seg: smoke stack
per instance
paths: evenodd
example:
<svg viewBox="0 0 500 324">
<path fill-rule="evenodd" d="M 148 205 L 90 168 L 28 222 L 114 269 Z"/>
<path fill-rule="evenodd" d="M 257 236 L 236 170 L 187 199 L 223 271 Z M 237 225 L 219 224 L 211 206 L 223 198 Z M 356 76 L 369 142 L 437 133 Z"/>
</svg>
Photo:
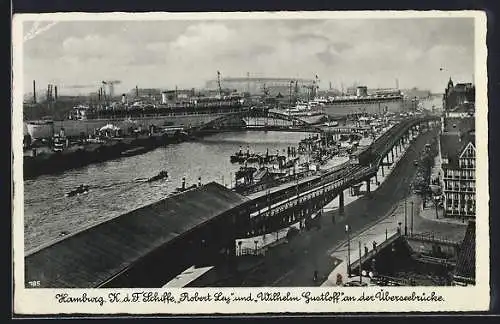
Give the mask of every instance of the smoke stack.
<svg viewBox="0 0 500 324">
<path fill-rule="evenodd" d="M 126 102 L 126 95 L 124 94 L 122 94 L 122 103 L 125 104 Z"/>
<path fill-rule="evenodd" d="M 54 95 L 56 101 L 58 98 L 57 86 L 54 86 Z"/>
<path fill-rule="evenodd" d="M 139 97 L 138 85 L 137 87 L 136 85 L 136 97 Z"/>
<path fill-rule="evenodd" d="M 182 190 L 185 190 L 186 180 L 184 176 L 182 179 L 182 187 L 181 185 Z"/>
<path fill-rule="evenodd" d="M 47 93 L 46 98 L 47 96 L 47 101 L 51 100 L 50 99 L 50 84 L 48 84 L 47 87 Z"/>
<path fill-rule="evenodd" d="M 200 188 L 202 184 L 201 183 L 201 175 L 198 179 L 198 185 Z"/>
<path fill-rule="evenodd" d="M 36 94 L 36 83 L 34 79 L 33 81 L 33 103 L 37 104 L 35 103 L 37 103 Z"/>
</svg>

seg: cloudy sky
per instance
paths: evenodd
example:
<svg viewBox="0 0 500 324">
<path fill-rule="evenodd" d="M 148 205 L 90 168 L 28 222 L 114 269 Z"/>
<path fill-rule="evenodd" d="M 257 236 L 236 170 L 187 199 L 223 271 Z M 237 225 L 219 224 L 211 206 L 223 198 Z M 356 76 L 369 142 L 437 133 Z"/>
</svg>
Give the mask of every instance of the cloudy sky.
<svg viewBox="0 0 500 324">
<path fill-rule="evenodd" d="M 314 78 L 317 73 L 322 88 L 327 88 L 330 81 L 337 88 L 357 82 L 372 87 L 394 87 L 397 77 L 401 88 L 416 87 L 441 92 L 450 76 L 457 81 L 470 82 L 473 73 L 474 23 L 472 18 L 427 18 L 423 19 L 396 19 L 264 20 L 162 21 L 101 21 L 59 22 L 34 36 L 30 34 L 34 22 L 25 22 L 23 27 L 25 37 L 23 55 L 25 93 L 31 91 L 33 79 L 44 89 L 47 83 L 57 84 L 63 93 L 64 86 L 97 84 L 102 80 L 122 80 L 116 91 L 127 91 L 135 86 L 171 89 L 177 85 L 181 88 L 202 87 L 208 79 L 215 79 L 217 69 L 225 76 L 243 77 L 249 72 L 251 76 Z M 47 26 L 47 22 L 41 22 L 38 27 Z"/>
</svg>

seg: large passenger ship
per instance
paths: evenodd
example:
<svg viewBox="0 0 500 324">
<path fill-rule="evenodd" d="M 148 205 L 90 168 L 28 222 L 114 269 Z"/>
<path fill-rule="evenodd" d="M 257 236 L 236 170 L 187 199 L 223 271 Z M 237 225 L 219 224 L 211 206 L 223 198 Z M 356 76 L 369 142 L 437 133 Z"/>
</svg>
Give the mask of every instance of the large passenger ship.
<svg viewBox="0 0 500 324">
<path fill-rule="evenodd" d="M 356 93 L 356 95 L 346 95 L 330 97 L 323 101 L 322 109 L 323 109 L 325 113 L 333 117 L 339 117 L 354 114 L 373 114 L 396 113 L 403 111 L 405 108 L 406 102 L 403 95 L 400 90 L 393 90 L 377 91 L 372 94 L 367 94 L 366 89 L 365 91 L 361 90 Z"/>
<path fill-rule="evenodd" d="M 230 96 L 226 97 L 206 97 L 179 104 L 156 104 L 137 102 L 129 105 L 121 103 L 105 107 L 100 106 L 80 105 L 74 106 L 68 117 L 63 120 L 48 120 L 26 121 L 25 124 L 27 132 L 33 139 L 49 137 L 60 129 L 64 129 L 66 136 L 77 136 L 86 135 L 108 124 L 118 127 L 126 132 L 128 129 L 141 127 L 146 129 L 153 125 L 157 127 L 168 126 L 174 126 L 187 128 L 200 126 L 225 115 L 241 111 L 249 108 L 244 99 L 238 96 Z"/>
</svg>

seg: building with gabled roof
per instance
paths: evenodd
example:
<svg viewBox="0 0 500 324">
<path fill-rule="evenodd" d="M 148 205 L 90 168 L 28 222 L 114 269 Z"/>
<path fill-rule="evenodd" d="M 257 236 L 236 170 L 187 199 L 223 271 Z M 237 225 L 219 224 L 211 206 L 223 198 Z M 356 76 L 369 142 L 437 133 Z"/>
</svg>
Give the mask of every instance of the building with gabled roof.
<svg viewBox="0 0 500 324">
<path fill-rule="evenodd" d="M 443 207 L 445 216 L 450 217 L 456 217 L 464 219 L 469 219 L 475 217 L 475 202 L 476 198 L 475 173 L 475 140 L 473 135 L 469 133 L 463 134 L 449 134 L 445 133 L 440 136 L 440 150 L 442 170 L 442 189 L 444 201 Z"/>
<path fill-rule="evenodd" d="M 25 283 L 35 280 L 40 282 L 40 288 L 131 288 L 135 287 L 150 288 L 159 288 L 190 266 L 202 267 L 212 266 L 219 260 L 226 260 L 235 254 L 235 238 L 245 231 L 249 217 L 243 207 L 248 199 L 219 184 L 213 182 L 163 199 L 154 203 L 129 212 L 67 237 L 53 244 L 28 253 L 25 257 Z"/>
<path fill-rule="evenodd" d="M 457 83 L 455 86 L 454 84 L 451 78 L 450 78 L 446 89 L 443 96 L 443 106 L 445 111 L 446 117 L 474 116 L 475 111 L 475 86 L 471 83 Z"/>
<path fill-rule="evenodd" d="M 474 100 L 473 96 L 475 87 L 470 84 L 458 84 L 454 86 L 452 80 L 450 79 L 444 98 L 446 100 L 444 106 L 446 108 L 443 114 L 441 132 L 439 144 L 439 156 L 441 160 L 441 170 L 440 175 L 444 213 L 445 217 L 456 217 L 465 220 L 475 218 L 475 177 L 476 173 L 475 169 L 476 165 L 475 160 L 476 155 L 475 142 L 475 133 Z"/>
</svg>

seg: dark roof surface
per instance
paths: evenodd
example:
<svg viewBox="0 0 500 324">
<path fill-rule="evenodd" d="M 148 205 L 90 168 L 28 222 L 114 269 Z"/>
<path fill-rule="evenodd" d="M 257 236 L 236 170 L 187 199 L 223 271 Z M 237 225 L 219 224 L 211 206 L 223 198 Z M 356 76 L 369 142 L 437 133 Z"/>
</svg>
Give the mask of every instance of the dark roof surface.
<svg viewBox="0 0 500 324">
<path fill-rule="evenodd" d="M 468 134 L 464 134 L 461 136 L 456 133 L 447 133 L 440 135 L 441 156 L 448 159 L 447 167 L 456 168 L 459 166 L 459 157 L 468 144 L 472 142 L 474 144 L 475 139 L 474 135 Z"/>
<path fill-rule="evenodd" d="M 447 117 L 444 121 L 444 132 L 454 133 L 458 133 L 462 134 L 468 132 L 472 130 L 475 130 L 475 118 L 473 117 Z"/>
<path fill-rule="evenodd" d="M 40 280 L 42 287 L 65 288 L 86 288 L 97 287 L 113 276 L 122 271 L 140 258 L 153 251 L 158 247 L 180 236 L 187 231 L 196 227 L 245 202 L 248 199 L 218 184 L 213 182 L 203 186 L 159 201 L 132 211 L 78 233 L 54 244 L 33 253 L 25 257 L 25 266 L 26 280 Z"/>
<path fill-rule="evenodd" d="M 471 279 L 475 279 L 475 250 L 476 246 L 475 242 L 476 240 L 475 221 L 470 221 L 468 225 L 464 239 L 460 248 L 457 263 L 456 271 L 456 275 L 465 278 Z"/>
</svg>

